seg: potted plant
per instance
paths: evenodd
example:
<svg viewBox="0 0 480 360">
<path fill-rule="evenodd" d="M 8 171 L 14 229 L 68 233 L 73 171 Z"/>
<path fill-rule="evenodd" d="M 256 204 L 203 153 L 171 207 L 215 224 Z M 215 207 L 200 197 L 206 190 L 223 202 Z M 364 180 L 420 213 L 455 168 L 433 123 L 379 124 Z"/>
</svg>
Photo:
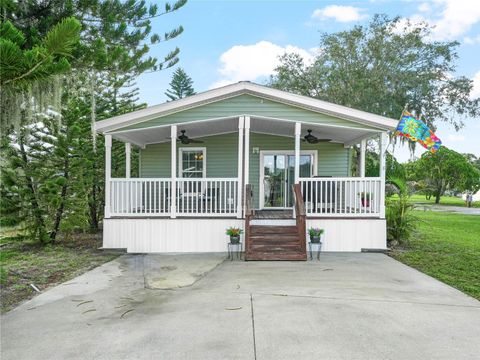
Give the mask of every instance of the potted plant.
<svg viewBox="0 0 480 360">
<path fill-rule="evenodd" d="M 230 238 L 230 242 L 233 244 L 238 244 L 240 241 L 240 235 L 243 231 L 242 229 L 234 227 L 230 227 L 226 229 L 226 236 L 227 234 Z"/>
<path fill-rule="evenodd" d="M 321 236 L 324 232 L 324 229 L 316 228 L 312 228 L 314 227 L 310 228 L 309 227 L 308 232 L 310 237 L 310 241 L 313 243 L 320 243 Z"/>
<path fill-rule="evenodd" d="M 362 208 L 363 207 L 369 207 L 370 205 L 370 201 L 372 197 L 372 194 L 369 192 L 360 192 L 359 195 L 361 199 Z"/>
</svg>

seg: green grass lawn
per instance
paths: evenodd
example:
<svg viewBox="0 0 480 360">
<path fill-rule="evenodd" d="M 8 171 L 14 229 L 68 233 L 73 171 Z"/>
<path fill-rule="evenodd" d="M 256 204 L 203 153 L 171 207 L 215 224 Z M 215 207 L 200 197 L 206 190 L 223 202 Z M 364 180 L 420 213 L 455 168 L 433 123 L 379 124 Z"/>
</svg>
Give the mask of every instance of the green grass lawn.
<svg viewBox="0 0 480 360">
<path fill-rule="evenodd" d="M 79 234 L 62 239 L 53 245 L 43 246 L 26 241 L 14 236 L 15 231 L 8 233 L 2 229 L 2 237 L 0 241 L 0 289 L 1 311 L 6 312 L 23 301 L 32 297 L 37 294 L 30 284 L 34 284 L 38 288 L 42 290 L 68 280 L 117 257 L 119 253 L 105 252 L 97 249 L 101 246 L 101 235 Z"/>
<path fill-rule="evenodd" d="M 466 204 L 464 200 L 460 198 L 451 196 L 442 196 L 440 199 L 440 205 L 457 206 L 461 206 L 466 207 Z M 432 197 L 430 199 L 426 199 L 425 195 L 417 194 L 415 194 L 411 196 L 412 203 L 413 202 L 417 203 L 430 204 L 435 204 L 435 199 L 436 198 Z M 472 203 L 472 207 L 479 208 L 480 208 L 480 202 L 478 201 L 477 201 Z"/>
<path fill-rule="evenodd" d="M 480 300 L 480 216 L 430 211 L 415 211 L 415 215 L 419 218 L 418 227 L 418 234 L 414 235 L 407 249 L 394 251 L 389 254 L 398 260 L 448 284 Z"/>
</svg>

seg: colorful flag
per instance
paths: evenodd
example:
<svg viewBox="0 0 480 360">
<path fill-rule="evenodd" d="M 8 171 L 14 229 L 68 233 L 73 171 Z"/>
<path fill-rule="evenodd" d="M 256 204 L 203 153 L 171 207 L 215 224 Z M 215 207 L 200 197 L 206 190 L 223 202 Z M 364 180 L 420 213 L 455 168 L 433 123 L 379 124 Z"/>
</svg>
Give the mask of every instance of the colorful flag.
<svg viewBox="0 0 480 360">
<path fill-rule="evenodd" d="M 413 141 L 420 143 L 423 147 L 427 149 L 433 153 L 437 151 L 441 145 L 441 141 L 428 127 L 425 123 L 420 120 L 415 118 L 410 112 L 404 111 L 395 132 L 395 135 L 403 136 Z"/>
</svg>

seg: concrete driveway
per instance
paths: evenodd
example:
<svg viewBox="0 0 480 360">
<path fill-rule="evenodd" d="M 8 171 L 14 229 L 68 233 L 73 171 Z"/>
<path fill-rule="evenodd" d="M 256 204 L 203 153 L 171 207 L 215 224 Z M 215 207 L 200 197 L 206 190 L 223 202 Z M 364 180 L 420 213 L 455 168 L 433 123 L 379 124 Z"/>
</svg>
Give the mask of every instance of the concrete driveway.
<svg viewBox="0 0 480 360">
<path fill-rule="evenodd" d="M 382 254 L 328 254 L 323 255 L 320 262 L 252 262 L 226 261 L 218 265 L 218 257 L 208 255 L 194 256 L 200 263 L 209 262 L 208 266 L 196 271 L 191 258 L 179 256 L 127 255 L 55 288 L 22 305 L 1 318 L 2 359 L 293 359 L 478 359 L 480 352 L 480 302 Z M 169 271 L 177 271 L 176 278 L 182 287 L 168 290 L 147 289 L 148 284 L 168 283 Z M 182 276 L 181 270 L 187 262 L 191 265 Z M 189 286 L 188 277 L 198 280 Z"/>
</svg>

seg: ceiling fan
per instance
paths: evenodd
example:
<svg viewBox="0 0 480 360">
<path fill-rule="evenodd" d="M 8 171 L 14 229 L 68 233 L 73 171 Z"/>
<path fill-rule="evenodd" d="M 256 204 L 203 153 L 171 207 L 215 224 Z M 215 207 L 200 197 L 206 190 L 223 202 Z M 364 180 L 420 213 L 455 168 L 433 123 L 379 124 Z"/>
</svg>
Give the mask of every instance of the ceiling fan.
<svg viewBox="0 0 480 360">
<path fill-rule="evenodd" d="M 186 130 L 181 130 L 181 135 L 178 136 L 177 140 L 181 142 L 182 144 L 199 143 L 203 143 L 203 141 L 199 140 L 192 139 L 186 135 L 185 134 Z"/>
<path fill-rule="evenodd" d="M 311 134 L 313 130 L 309 129 L 307 130 L 308 134 L 303 137 L 305 138 L 301 140 L 310 144 L 316 144 L 322 142 L 328 142 L 332 140 L 333 139 L 320 139 L 315 136 Z"/>
</svg>

